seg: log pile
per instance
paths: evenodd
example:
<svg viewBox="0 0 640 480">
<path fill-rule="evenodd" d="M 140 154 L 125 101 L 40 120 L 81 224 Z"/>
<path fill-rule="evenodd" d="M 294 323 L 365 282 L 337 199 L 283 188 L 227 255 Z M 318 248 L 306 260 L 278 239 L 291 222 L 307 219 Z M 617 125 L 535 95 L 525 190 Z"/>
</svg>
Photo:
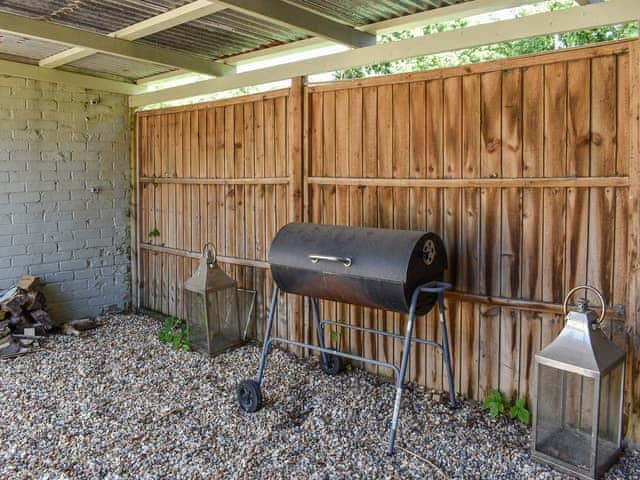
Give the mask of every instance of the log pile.
<svg viewBox="0 0 640 480">
<path fill-rule="evenodd" d="M 55 325 L 46 310 L 46 298 L 40 289 L 41 285 L 40 278 L 25 274 L 17 283 L 15 287 L 0 295 L 0 359 L 11 358 L 35 351 L 40 345 L 40 341 L 44 336 L 55 331 L 66 335 L 83 336 L 85 331 L 93 329 L 103 325 L 102 319 L 84 318 L 71 321 L 62 325 Z"/>
<path fill-rule="evenodd" d="M 46 298 L 40 290 L 40 282 L 38 278 L 30 275 L 24 275 L 15 286 L 0 297 L 0 357 L 15 356 L 32 350 L 26 347 L 35 345 L 38 336 L 49 332 L 55 327 L 46 309 Z"/>
<path fill-rule="evenodd" d="M 40 278 L 29 275 L 24 275 L 18 282 L 16 286 L 3 295 L 0 299 L 0 316 L 5 317 L 0 321 L 7 325 L 13 333 L 22 333 L 25 328 L 35 328 L 38 333 L 46 333 L 52 330 L 54 326 L 52 321 L 46 310 L 46 299 L 44 295 L 40 290 Z"/>
</svg>

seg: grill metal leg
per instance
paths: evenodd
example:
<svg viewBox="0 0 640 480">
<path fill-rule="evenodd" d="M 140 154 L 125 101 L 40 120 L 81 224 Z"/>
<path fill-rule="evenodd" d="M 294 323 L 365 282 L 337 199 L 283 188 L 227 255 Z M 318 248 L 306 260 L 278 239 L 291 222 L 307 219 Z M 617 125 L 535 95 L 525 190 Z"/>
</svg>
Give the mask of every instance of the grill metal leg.
<svg viewBox="0 0 640 480">
<path fill-rule="evenodd" d="M 267 325 L 263 342 L 263 346 L 259 365 L 258 374 L 256 380 L 259 386 L 263 378 L 265 365 L 270 345 L 270 340 L 273 323 L 277 307 L 277 303 L 279 291 L 279 287 L 274 285 L 274 291 L 273 293 L 269 311 Z"/>
<path fill-rule="evenodd" d="M 442 355 L 446 368 L 448 380 L 448 385 L 450 401 L 450 406 L 454 409 L 457 405 L 451 361 L 451 357 L 449 348 L 448 333 L 446 323 L 445 314 L 444 297 L 443 292 L 438 292 L 438 301 L 439 317 L 441 325 L 442 339 Z"/>
<path fill-rule="evenodd" d="M 411 345 L 411 341 L 415 316 L 415 310 L 418 297 L 420 293 L 419 288 L 412 294 L 412 300 L 407 324 L 401 363 L 400 371 L 396 379 L 396 393 L 389 442 L 387 450 L 387 454 L 391 455 L 393 451 L 397 429 L 402 397 L 404 379 L 406 372 Z"/>
<path fill-rule="evenodd" d="M 447 373 L 451 407 L 456 407 L 456 402 L 446 322 L 443 292 L 451 285 L 433 282 L 418 288 L 413 292 L 405 334 L 400 371 L 392 364 L 387 365 L 382 362 L 336 352 L 338 356 L 366 361 L 371 363 L 385 365 L 393 369 L 396 374 L 396 393 L 392 418 L 392 423 L 387 451 L 388 455 L 393 453 L 399 418 L 403 389 L 411 346 L 417 301 L 421 293 L 436 293 L 442 332 L 442 345 L 433 342 L 433 345 L 441 348 L 443 359 Z M 271 302 L 256 382 L 260 385 L 263 378 L 267 355 L 271 344 L 274 340 L 296 345 L 301 347 L 318 348 L 313 346 L 295 342 L 271 336 L 272 328 L 276 313 L 279 288 L 275 286 Z M 325 345 L 323 324 L 320 318 L 317 302 L 315 298 L 310 298 L 313 316 L 316 324 L 319 346 L 325 351 L 321 351 L 322 360 L 326 361 L 328 354 Z"/>
<path fill-rule="evenodd" d="M 315 298 L 310 298 L 314 320 L 315 320 L 318 339 L 319 345 L 321 348 L 325 348 L 324 337 L 324 328 L 322 322 L 320 318 L 317 302 Z M 321 358 L 323 362 L 327 363 L 326 352 L 321 351 Z"/>
</svg>

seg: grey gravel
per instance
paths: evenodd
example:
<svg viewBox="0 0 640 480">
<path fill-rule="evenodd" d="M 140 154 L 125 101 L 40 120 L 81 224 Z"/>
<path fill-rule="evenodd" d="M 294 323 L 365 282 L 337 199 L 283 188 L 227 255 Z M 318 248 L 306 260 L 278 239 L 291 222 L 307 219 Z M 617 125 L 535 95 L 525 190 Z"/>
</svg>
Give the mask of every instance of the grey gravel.
<svg viewBox="0 0 640 480">
<path fill-rule="evenodd" d="M 252 344 L 210 360 L 195 353 L 175 351 L 155 338 L 160 322 L 147 316 L 121 315 L 107 318 L 107 325 L 82 338 L 56 336 L 47 340 L 41 352 L 0 364 L 0 479 L 86 479 L 315 478 L 490 478 L 503 479 L 536 478 L 569 478 L 531 461 L 528 450 L 529 430 L 506 418 L 492 419 L 474 402 L 465 402 L 453 412 L 438 394 L 410 386 L 403 403 L 398 445 L 418 454 L 421 458 L 400 450 L 392 458 L 384 455 L 394 390 L 393 385 L 357 368 L 332 378 L 321 372 L 314 361 L 302 361 L 285 352 L 275 349 L 269 357 L 263 391 L 266 405 L 257 414 L 243 414 L 235 404 L 235 389 L 239 380 L 255 375 L 260 348 Z M 607 479 L 640 479 L 640 452 L 629 450 L 608 474 Z"/>
</svg>

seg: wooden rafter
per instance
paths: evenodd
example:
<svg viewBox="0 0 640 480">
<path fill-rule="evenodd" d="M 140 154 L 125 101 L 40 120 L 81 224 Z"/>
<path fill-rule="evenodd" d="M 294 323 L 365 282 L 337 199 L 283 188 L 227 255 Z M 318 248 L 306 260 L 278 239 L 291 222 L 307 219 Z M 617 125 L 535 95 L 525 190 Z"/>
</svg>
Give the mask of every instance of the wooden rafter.
<svg viewBox="0 0 640 480">
<path fill-rule="evenodd" d="M 130 105 L 134 107 L 218 92 L 231 89 L 277 81 L 290 78 L 332 71 L 424 55 L 434 54 L 496 43 L 517 40 L 537 36 L 584 29 L 636 20 L 640 15 L 640 3 L 636 0 L 612 0 L 608 2 L 595 4 L 573 9 L 560 10 L 486 24 L 362 48 L 238 74 L 222 78 L 203 81 L 134 96 L 130 98 Z"/>
<path fill-rule="evenodd" d="M 9 75 L 47 82 L 61 83 L 80 87 L 106 91 L 122 94 L 129 95 L 137 94 L 143 92 L 144 88 L 134 84 L 70 72 L 47 69 L 34 65 L 4 60 L 0 60 L 0 72 L 5 75 Z"/>
<path fill-rule="evenodd" d="M 222 63 L 208 60 L 198 57 L 159 47 L 131 42 L 126 40 L 114 38 L 88 31 L 7 13 L 0 13 L 0 30 L 67 45 L 79 46 L 103 53 L 184 69 L 214 76 L 221 76 L 234 72 L 234 68 Z"/>
<path fill-rule="evenodd" d="M 135 40 L 212 14 L 228 6 L 214 0 L 197 0 L 193 2 L 142 21 L 108 34 L 109 37 L 125 40 Z M 82 59 L 93 54 L 97 50 L 81 47 L 74 47 L 67 50 L 40 60 L 39 65 L 43 67 L 53 68 Z"/>
</svg>

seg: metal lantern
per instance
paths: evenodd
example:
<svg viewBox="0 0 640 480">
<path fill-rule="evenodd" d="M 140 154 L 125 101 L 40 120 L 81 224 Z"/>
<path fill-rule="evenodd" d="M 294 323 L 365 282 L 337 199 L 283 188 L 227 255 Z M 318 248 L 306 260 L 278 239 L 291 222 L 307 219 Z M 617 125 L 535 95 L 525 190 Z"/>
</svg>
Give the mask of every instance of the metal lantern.
<svg viewBox="0 0 640 480">
<path fill-rule="evenodd" d="M 625 352 L 612 343 L 603 333 L 601 327 L 605 312 L 605 303 L 600 292 L 590 286 L 580 286 L 571 290 L 564 301 L 565 327 L 554 341 L 535 356 L 536 378 L 532 454 L 533 458 L 583 479 L 595 479 L 604 473 L 617 459 L 621 451 L 621 445 Z M 578 301 L 578 310 L 566 314 L 568 299 L 580 289 L 590 290 L 596 293 L 603 307 L 599 320 L 585 298 Z"/>
<path fill-rule="evenodd" d="M 217 265 L 215 248 L 213 244 L 207 243 L 203 248 L 199 265 L 193 276 L 184 284 L 185 298 L 187 310 L 187 327 L 190 346 L 195 350 L 213 355 L 242 343 L 243 334 L 239 316 L 237 286 L 236 281 L 231 278 Z"/>
</svg>

